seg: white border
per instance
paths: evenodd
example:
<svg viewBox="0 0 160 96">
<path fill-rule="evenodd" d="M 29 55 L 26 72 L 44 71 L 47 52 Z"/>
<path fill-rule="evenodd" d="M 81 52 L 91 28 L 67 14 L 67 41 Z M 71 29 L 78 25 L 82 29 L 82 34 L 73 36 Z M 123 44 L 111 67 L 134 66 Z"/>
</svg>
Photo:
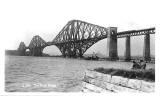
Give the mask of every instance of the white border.
<svg viewBox="0 0 160 96">
<path fill-rule="evenodd" d="M 77 95 L 90 95 L 94 96 L 101 95 L 115 95 L 122 96 L 124 95 L 129 96 L 127 95 L 132 96 L 138 95 L 141 96 L 151 96 L 156 95 L 158 96 L 160 92 L 159 93 L 160 85 L 159 79 L 160 67 L 160 54 L 159 50 L 160 46 L 159 41 L 160 36 L 159 32 L 160 32 L 159 26 L 155 26 L 156 28 L 156 44 L 155 42 L 156 50 L 156 69 L 156 92 L 154 93 L 144 94 L 140 93 L 142 94 L 127 93 L 109 94 L 102 93 L 100 94 L 86 93 L 66 93 L 48 92 L 44 93 L 40 92 L 9 92 L 11 93 L 4 92 L 4 68 L 5 70 L 4 61 L 5 60 L 4 53 L 5 45 L 8 45 L 5 42 L 6 38 L 7 40 L 9 35 L 10 34 L 2 33 L 6 31 L 5 30 L 1 30 L 1 27 L 0 30 L 1 35 L 0 42 L 1 40 L 0 54 L 1 52 L 0 56 L 1 60 L 0 61 L 0 95 L 10 95 L 14 96 L 21 95 L 55 95 L 59 96 L 64 95 L 72 96 Z M 160 18 L 159 11 L 160 8 L 158 6 L 159 3 L 158 0 L 134 0 L 133 4 L 135 5 L 135 10 L 136 9 L 135 11 L 139 11 L 137 9 L 141 9 L 142 6 L 143 9 L 143 6 L 148 5 L 148 7 L 145 11 L 144 9 L 145 12 L 148 11 L 148 15 L 152 16 L 148 19 L 155 21 L 155 25 L 160 25 L 158 21 L 160 21 L 159 18 Z M 114 3 L 108 0 L 106 0 L 106 6 L 110 6 L 108 5 L 113 4 L 113 6 L 110 10 L 114 9 L 115 12 L 115 9 L 119 9 L 116 7 L 124 7 L 124 8 L 121 9 L 125 9 L 125 8 L 124 5 L 126 5 L 131 1 L 127 0 L 124 0 L 123 3 L 125 4 L 120 3 L 123 1 L 116 1 L 114 0 Z M 137 18 L 141 15 L 145 17 L 145 15 L 143 15 L 143 10 L 141 14 L 137 14 L 137 17 L 134 18 Z M 89 6 L 90 5 L 92 4 L 92 0 L 91 0 L 87 2 Z M 110 14 L 104 9 L 107 7 L 104 7 L 103 11 L 107 13 L 105 14 Z M 76 3 L 73 0 L 67 1 L 71 3 L 73 2 Z M 4 9 L 0 7 L 0 12 L 6 9 Z M 0 22 L 0 26 L 3 25 L 4 22 Z M 137 4 L 141 4 L 141 7 L 139 6 L 136 6 Z M 125 10 L 130 10 L 129 6 L 126 7 L 129 7 Z M 154 12 L 150 12 L 151 10 L 149 9 L 153 9 Z M 39 1 L 40 0 L 35 1 L 38 3 Z M 1 4 L 0 5 L 4 3 L 0 1 Z M 60 6 L 59 8 L 63 7 L 64 6 Z M 64 2 L 61 0 L 62 4 Z M 101 0 L 97 0 L 100 2 L 101 2 Z M 94 7 L 98 7 L 96 6 L 91 6 Z M 119 15 L 123 15 L 121 14 L 116 14 Z M 136 15 L 136 12 L 132 12 L 135 13 Z M 0 18 L 0 19 L 4 19 L 2 18 Z M 8 2 L 7 0 L 5 1 Z M 81 1 L 84 2 L 86 1 Z M 118 10 L 121 11 L 123 10 Z M 52 0 L 51 2 L 53 2 Z M 24 1 L 23 3 L 25 3 Z M 3 15 L 2 13 L 1 15 Z M 83 5 L 82 6 L 83 8 Z M 127 13 L 126 14 L 127 16 Z M 153 14 L 150 14 L 151 13 Z M 15 35 L 16 37 L 16 34 Z"/>
</svg>

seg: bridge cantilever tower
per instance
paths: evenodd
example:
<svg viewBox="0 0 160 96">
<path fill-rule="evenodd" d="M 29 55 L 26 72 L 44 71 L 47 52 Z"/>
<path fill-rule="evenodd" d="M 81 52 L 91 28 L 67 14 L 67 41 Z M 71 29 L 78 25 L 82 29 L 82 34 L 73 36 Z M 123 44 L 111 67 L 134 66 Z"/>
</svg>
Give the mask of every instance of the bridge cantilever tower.
<svg viewBox="0 0 160 96">
<path fill-rule="evenodd" d="M 33 56 L 42 56 L 43 49 L 48 45 L 40 36 L 37 35 L 33 37 L 28 47 L 30 51 L 30 54 Z"/>
<path fill-rule="evenodd" d="M 21 42 L 18 48 L 19 55 L 24 56 L 25 55 L 26 47 L 25 43 L 23 42 Z"/>
<path fill-rule="evenodd" d="M 77 20 L 71 20 L 73 21 L 69 21 L 66 25 L 55 38 L 52 42 L 59 48 L 63 55 L 63 56 L 76 57 L 82 57 L 82 56 L 86 51 L 89 48 L 98 41 L 102 39 L 106 38 L 109 30 L 107 28 L 101 27 L 100 26 L 89 23 L 83 21 Z"/>
</svg>

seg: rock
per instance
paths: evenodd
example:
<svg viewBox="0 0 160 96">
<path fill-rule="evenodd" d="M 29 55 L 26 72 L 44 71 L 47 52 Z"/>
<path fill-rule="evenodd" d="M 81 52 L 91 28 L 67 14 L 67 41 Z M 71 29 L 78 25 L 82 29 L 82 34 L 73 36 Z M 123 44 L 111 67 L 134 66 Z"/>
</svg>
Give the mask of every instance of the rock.
<svg viewBox="0 0 160 96">
<path fill-rule="evenodd" d="M 94 78 L 94 74 L 92 70 L 86 70 L 85 72 L 85 76 L 88 76 Z"/>
<path fill-rule="evenodd" d="M 140 91 L 135 89 L 127 88 L 125 88 L 125 91 L 128 92 L 136 93 L 140 93 Z"/>
<path fill-rule="evenodd" d="M 86 82 L 91 83 L 91 82 L 93 78 L 92 78 L 88 76 L 84 76 L 84 77 L 83 81 Z"/>
<path fill-rule="evenodd" d="M 102 80 L 103 80 L 103 73 L 98 72 L 94 71 L 94 75 L 95 79 Z"/>
<path fill-rule="evenodd" d="M 102 80 L 103 78 L 103 73 L 98 72 L 96 71 L 90 70 L 86 70 L 85 74 L 86 73 L 85 75 L 96 79 Z"/>
<path fill-rule="evenodd" d="M 119 76 L 112 76 L 108 74 L 105 74 L 91 70 L 87 70 L 84 79 L 85 82 L 83 83 L 83 87 L 86 88 L 85 91 L 87 90 L 91 92 L 99 92 L 97 93 L 102 92 L 134 92 L 138 93 L 149 92 L 154 92 L 155 84 L 156 83 L 152 83 L 141 80 L 132 79 L 126 78 Z"/>
<path fill-rule="evenodd" d="M 122 78 L 118 78 L 120 79 L 120 83 L 118 83 L 122 86 L 127 86 L 129 79 L 128 78 L 120 77 Z"/>
<path fill-rule="evenodd" d="M 111 83 L 119 85 L 120 83 L 120 78 L 123 78 L 119 76 L 112 76 L 111 81 Z"/>
<path fill-rule="evenodd" d="M 102 92 L 106 92 L 104 91 L 108 92 L 106 90 L 100 87 L 95 86 L 95 85 L 84 82 L 83 83 L 83 87 L 90 90 L 98 93 Z"/>
<path fill-rule="evenodd" d="M 126 90 L 126 88 L 118 85 L 113 85 L 112 90 L 115 92 L 125 92 Z"/>
<path fill-rule="evenodd" d="M 107 74 L 103 74 L 103 81 L 106 82 L 110 82 L 111 80 L 111 75 Z"/>
<path fill-rule="evenodd" d="M 154 92 L 155 87 L 155 83 L 151 82 L 142 81 L 142 83 L 141 90 L 145 92 Z"/>
<path fill-rule="evenodd" d="M 109 82 L 104 82 L 106 89 L 112 91 L 112 89 L 114 85 L 115 84 L 107 83 Z"/>
<path fill-rule="evenodd" d="M 139 90 L 141 86 L 142 82 L 142 80 L 130 79 L 129 79 L 127 87 L 133 88 L 134 89 L 138 89 Z"/>
<path fill-rule="evenodd" d="M 83 89 L 82 87 L 82 92 L 86 93 L 89 92 L 95 92 L 93 91 L 88 89 L 84 87 Z"/>
</svg>

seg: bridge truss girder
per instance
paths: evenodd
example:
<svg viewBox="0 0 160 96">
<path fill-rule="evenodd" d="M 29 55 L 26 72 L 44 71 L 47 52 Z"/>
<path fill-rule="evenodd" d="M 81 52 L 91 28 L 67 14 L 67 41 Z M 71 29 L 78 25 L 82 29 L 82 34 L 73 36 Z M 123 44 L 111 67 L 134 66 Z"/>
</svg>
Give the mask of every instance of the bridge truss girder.
<svg viewBox="0 0 160 96">
<path fill-rule="evenodd" d="M 105 37 L 106 39 L 108 31 L 108 29 L 107 28 L 96 25 L 82 21 L 78 20 L 71 20 L 73 21 L 69 21 L 65 26 L 55 38 L 52 42 L 55 44 L 62 43 L 72 42 L 72 41 L 76 42 L 80 40 L 83 41 L 83 40 L 87 40 L 97 38 L 103 38 Z"/>
<path fill-rule="evenodd" d="M 149 34 L 155 34 L 155 28 L 148 28 L 148 29 L 134 30 L 132 30 L 120 32 L 117 33 L 117 38 L 121 38 L 128 37 L 129 35 L 129 37 L 133 36 L 137 36 Z"/>
</svg>

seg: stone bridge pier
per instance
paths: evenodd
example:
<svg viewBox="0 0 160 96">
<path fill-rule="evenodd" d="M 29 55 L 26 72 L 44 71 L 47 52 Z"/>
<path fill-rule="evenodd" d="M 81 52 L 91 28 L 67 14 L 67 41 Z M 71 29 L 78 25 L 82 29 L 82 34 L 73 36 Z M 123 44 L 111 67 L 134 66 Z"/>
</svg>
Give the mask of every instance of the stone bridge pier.
<svg viewBox="0 0 160 96">
<path fill-rule="evenodd" d="M 146 34 L 144 37 L 144 41 L 143 52 L 143 59 L 146 61 L 150 61 L 151 60 L 150 53 L 150 34 Z M 125 50 L 125 59 L 126 61 L 130 61 L 131 59 L 131 49 L 130 44 L 131 40 L 130 42 L 130 36 L 128 36 L 126 37 Z"/>
<path fill-rule="evenodd" d="M 130 61 L 131 59 L 131 54 L 130 41 L 130 36 L 128 36 L 126 37 L 125 48 L 125 55 L 124 53 L 125 59 L 126 61 Z"/>
<path fill-rule="evenodd" d="M 107 58 L 110 60 L 117 60 L 118 58 L 117 45 L 117 27 L 108 27 L 107 41 Z"/>
<path fill-rule="evenodd" d="M 118 58 L 117 43 L 117 38 L 118 40 L 117 35 L 117 28 L 115 27 L 108 27 L 107 42 L 107 58 L 110 60 L 117 60 Z M 144 39 L 143 54 L 143 58 L 145 61 L 149 61 L 151 60 L 150 53 L 150 34 L 148 33 L 144 35 Z M 130 36 L 126 36 L 125 39 L 126 40 L 125 43 L 125 51 L 124 55 L 125 57 L 125 61 L 130 61 L 131 59 L 131 43 L 130 45 L 131 39 L 130 39 L 131 37 Z M 133 45 L 132 47 L 134 47 Z"/>
<path fill-rule="evenodd" d="M 145 61 L 150 61 L 151 60 L 150 53 L 150 34 L 146 34 L 144 37 L 144 42 L 143 55 Z"/>
</svg>

